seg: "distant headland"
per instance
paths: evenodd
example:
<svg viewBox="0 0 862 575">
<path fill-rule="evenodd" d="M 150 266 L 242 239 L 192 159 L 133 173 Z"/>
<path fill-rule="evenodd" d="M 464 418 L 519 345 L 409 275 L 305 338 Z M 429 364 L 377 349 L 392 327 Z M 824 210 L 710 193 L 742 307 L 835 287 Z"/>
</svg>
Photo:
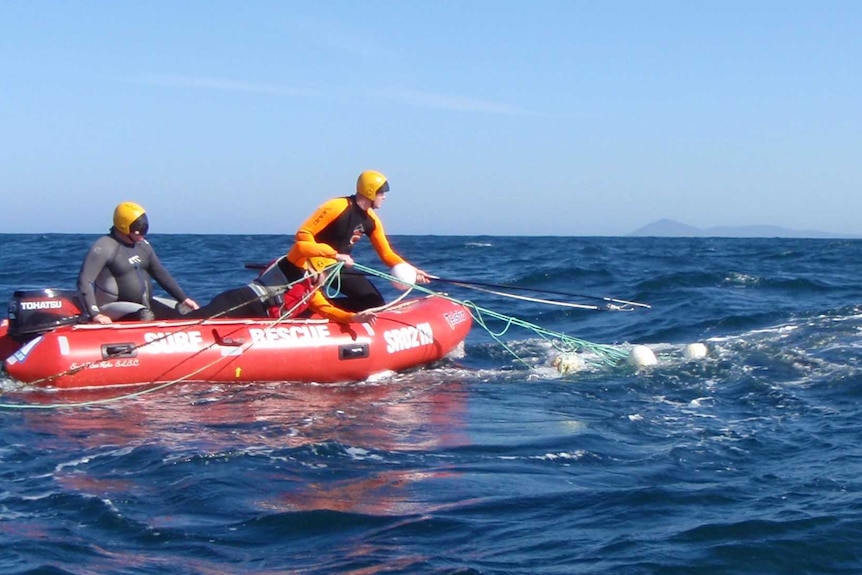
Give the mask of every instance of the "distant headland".
<svg viewBox="0 0 862 575">
<path fill-rule="evenodd" d="M 766 225 L 730 226 L 722 226 L 706 228 L 699 228 L 669 219 L 661 219 L 644 226 L 627 235 L 629 236 L 652 237 L 719 237 L 742 238 L 780 237 L 785 238 L 856 238 L 861 237 L 845 234 L 838 234 L 812 230 L 798 230 Z"/>
</svg>

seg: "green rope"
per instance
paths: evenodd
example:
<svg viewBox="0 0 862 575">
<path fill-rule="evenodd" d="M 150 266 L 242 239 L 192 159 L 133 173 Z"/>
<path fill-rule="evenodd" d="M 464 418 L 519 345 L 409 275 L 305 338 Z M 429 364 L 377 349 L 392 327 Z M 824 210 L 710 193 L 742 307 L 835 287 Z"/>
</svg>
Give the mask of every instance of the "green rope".
<svg viewBox="0 0 862 575">
<path fill-rule="evenodd" d="M 490 336 L 518 361 L 528 367 L 532 367 L 500 339 L 513 327 L 519 327 L 531 331 L 549 343 L 557 350 L 563 353 L 571 353 L 583 351 L 588 351 L 599 358 L 600 363 L 584 360 L 588 363 L 599 366 L 603 363 L 613 367 L 618 365 L 628 357 L 627 353 L 612 346 L 596 343 L 573 337 L 563 333 L 550 330 L 518 318 L 502 314 L 480 306 L 468 300 L 459 300 L 443 293 L 433 291 L 420 285 L 414 285 L 412 289 L 416 289 L 427 294 L 437 296 L 462 305 L 468 310 L 477 325 L 484 329 Z M 354 268 L 360 271 L 383 278 L 390 281 L 400 281 L 395 277 L 383 272 L 354 263 Z M 489 327 L 486 317 L 504 322 L 502 329 L 496 332 Z"/>
</svg>

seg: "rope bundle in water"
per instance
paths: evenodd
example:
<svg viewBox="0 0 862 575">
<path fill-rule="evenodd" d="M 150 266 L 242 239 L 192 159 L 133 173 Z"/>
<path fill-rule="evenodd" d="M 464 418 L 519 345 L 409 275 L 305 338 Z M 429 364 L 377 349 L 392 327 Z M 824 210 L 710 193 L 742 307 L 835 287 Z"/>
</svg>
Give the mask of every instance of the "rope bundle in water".
<svg viewBox="0 0 862 575">
<path fill-rule="evenodd" d="M 475 322 L 520 363 L 532 369 L 532 366 L 523 359 L 508 345 L 501 339 L 513 326 L 531 331 L 551 344 L 557 351 L 567 355 L 577 353 L 584 363 L 599 366 L 603 364 L 612 366 L 616 366 L 627 359 L 629 353 L 609 345 L 595 343 L 550 330 L 535 324 L 482 307 L 468 300 L 460 300 L 443 293 L 433 291 L 420 285 L 414 285 L 413 288 L 430 295 L 441 297 L 462 305 L 469 311 Z M 354 263 L 354 269 L 392 281 L 398 281 L 398 279 L 386 273 Z M 572 360 L 567 360 L 562 356 L 555 361 L 559 361 L 558 368 L 563 374 L 571 370 Z M 488 325 L 488 318 L 503 322 L 502 329 L 495 331 Z M 597 360 L 591 360 L 590 355 L 596 356 Z"/>
</svg>

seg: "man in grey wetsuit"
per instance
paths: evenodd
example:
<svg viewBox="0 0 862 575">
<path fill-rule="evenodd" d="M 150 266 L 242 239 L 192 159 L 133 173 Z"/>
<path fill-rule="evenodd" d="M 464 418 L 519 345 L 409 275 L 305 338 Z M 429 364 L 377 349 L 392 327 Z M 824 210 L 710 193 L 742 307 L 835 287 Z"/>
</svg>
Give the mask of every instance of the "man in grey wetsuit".
<svg viewBox="0 0 862 575">
<path fill-rule="evenodd" d="M 105 324 L 117 320 L 147 320 L 177 317 L 177 313 L 170 307 L 154 299 L 152 288 L 152 278 L 169 294 L 184 305 L 193 310 L 200 308 L 197 303 L 189 298 L 163 266 L 145 236 L 148 230 L 148 221 L 144 208 L 132 202 L 122 202 L 114 211 L 113 226 L 108 234 L 100 238 L 90 249 L 82 265 L 78 278 L 78 288 L 85 305 L 85 310 L 93 322 Z"/>
</svg>

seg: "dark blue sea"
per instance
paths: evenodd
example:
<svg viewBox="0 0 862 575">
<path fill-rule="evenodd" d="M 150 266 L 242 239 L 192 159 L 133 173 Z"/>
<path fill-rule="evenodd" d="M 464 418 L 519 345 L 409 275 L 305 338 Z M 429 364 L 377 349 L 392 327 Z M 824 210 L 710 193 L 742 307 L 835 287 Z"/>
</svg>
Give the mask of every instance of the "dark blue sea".
<svg viewBox="0 0 862 575">
<path fill-rule="evenodd" d="M 56 407 L 89 397 L 29 390 L 8 379 L 0 379 L 0 574 L 350 574 L 524 574 L 848 574 L 862 574 L 862 240 L 395 236 L 392 245 L 410 261 L 443 278 L 553 291 L 592 297 L 607 296 L 648 303 L 652 308 L 626 312 L 580 310 L 502 297 L 435 281 L 429 287 L 552 331 L 625 350 L 642 343 L 654 351 L 659 363 L 649 368 L 593 365 L 562 376 L 551 364 L 556 350 L 534 331 L 498 323 L 473 327 L 463 354 L 435 366 L 352 384 L 273 383 L 235 386 L 185 382 L 154 393 L 77 407 Z M 243 264 L 270 261 L 288 248 L 286 236 L 153 235 L 151 241 L 169 270 L 199 303 L 255 277 Z M 5 235 L 0 235 L 0 306 L 19 288 L 73 288 L 79 265 L 95 235 Z M 355 253 L 358 263 L 383 270 L 366 242 Z M 707 344 L 707 358 L 688 360 L 683 352 L 694 341 Z"/>
</svg>

